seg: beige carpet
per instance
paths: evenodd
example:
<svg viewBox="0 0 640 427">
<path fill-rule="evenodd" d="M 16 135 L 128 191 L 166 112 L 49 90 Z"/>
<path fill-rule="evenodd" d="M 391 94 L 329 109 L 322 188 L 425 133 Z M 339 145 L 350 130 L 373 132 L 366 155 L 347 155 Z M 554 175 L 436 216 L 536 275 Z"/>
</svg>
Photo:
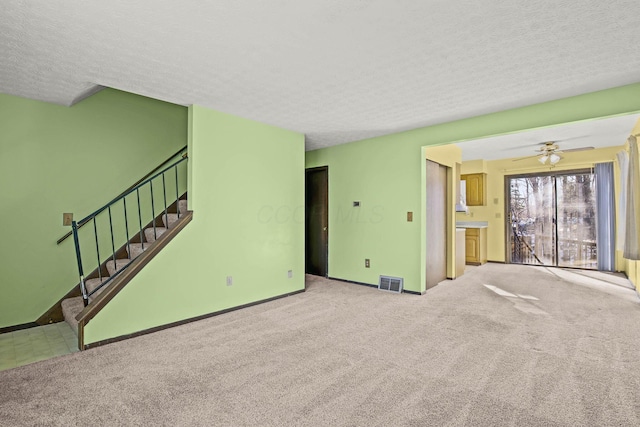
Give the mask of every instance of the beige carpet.
<svg viewBox="0 0 640 427">
<path fill-rule="evenodd" d="M 44 425 L 287 426 L 501 426 L 639 426 L 640 422 L 640 308 L 635 292 L 620 285 L 620 281 L 532 267 L 489 265 L 469 269 L 461 279 L 441 283 L 423 296 L 387 293 L 368 287 L 310 277 L 306 293 L 138 338 L 5 371 L 0 372 L 0 426 Z"/>
</svg>

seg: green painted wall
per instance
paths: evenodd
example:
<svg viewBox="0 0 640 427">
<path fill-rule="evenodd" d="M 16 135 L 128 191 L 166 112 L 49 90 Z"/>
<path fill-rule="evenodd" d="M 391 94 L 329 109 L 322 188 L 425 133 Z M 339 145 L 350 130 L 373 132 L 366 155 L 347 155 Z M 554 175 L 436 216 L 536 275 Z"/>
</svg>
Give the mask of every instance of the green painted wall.
<svg viewBox="0 0 640 427">
<path fill-rule="evenodd" d="M 90 343 L 304 289 L 304 135 L 199 107 L 194 106 L 189 109 L 190 179 L 189 206 L 194 212 L 194 219 L 85 327 L 85 342 Z M 233 286 L 226 286 L 226 276 L 233 276 Z M 293 270 L 293 278 L 287 278 L 287 270 Z"/>
<path fill-rule="evenodd" d="M 70 229 L 62 226 L 62 212 L 73 212 L 78 220 L 108 201 L 184 145 L 187 140 L 187 108 L 111 89 L 105 89 L 71 108 L 0 94 L 0 218 L 3 240 L 0 251 L 0 327 L 33 322 L 78 282 L 72 238 L 58 246 L 55 241 Z"/>
<path fill-rule="evenodd" d="M 374 284 L 380 274 L 405 277 L 405 289 L 419 291 L 425 287 L 421 282 L 428 249 L 422 221 L 406 222 L 406 211 L 414 211 L 414 218 L 424 218 L 424 172 L 422 147 L 462 141 L 579 121 L 640 111 L 640 83 L 453 122 L 308 152 L 306 158 L 306 167 L 329 166 L 329 276 Z M 353 200 L 361 200 L 362 206 L 359 211 L 352 207 Z M 371 269 L 364 268 L 364 258 L 371 258 Z"/>
</svg>

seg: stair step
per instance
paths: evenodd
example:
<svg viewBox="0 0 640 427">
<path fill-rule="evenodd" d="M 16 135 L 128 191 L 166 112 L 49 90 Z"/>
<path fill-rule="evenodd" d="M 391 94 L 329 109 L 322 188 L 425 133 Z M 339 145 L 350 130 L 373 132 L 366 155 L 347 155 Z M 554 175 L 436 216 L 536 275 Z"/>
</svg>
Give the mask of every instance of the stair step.
<svg viewBox="0 0 640 427">
<path fill-rule="evenodd" d="M 69 324 L 76 334 L 78 333 L 78 322 L 75 318 L 84 308 L 83 298 L 81 296 L 63 300 L 61 304 L 62 310 L 64 317 L 65 321 Z"/>
<path fill-rule="evenodd" d="M 159 237 L 167 231 L 167 228 L 161 227 L 155 227 L 155 235 L 154 234 L 154 228 L 152 227 L 151 227 L 144 230 L 145 238 L 148 243 L 152 243 L 155 242 L 156 238 Z"/>
<path fill-rule="evenodd" d="M 174 224 L 179 218 L 178 219 L 178 214 L 168 213 L 167 215 L 163 215 L 162 219 L 164 224 L 166 228 L 172 228 Z M 182 217 L 184 214 L 179 215 Z"/>
<path fill-rule="evenodd" d="M 99 278 L 89 279 L 85 281 L 85 286 L 87 290 L 87 293 L 89 293 L 96 289 L 100 284 L 108 279 L 107 277 L 103 277 L 102 279 Z M 89 297 L 89 303 L 91 303 L 95 297 L 96 297 L 106 289 L 106 286 L 105 286 L 101 288 L 95 293 Z"/>
<path fill-rule="evenodd" d="M 179 200 L 178 203 L 178 208 L 181 216 L 187 212 L 187 200 Z"/>
<path fill-rule="evenodd" d="M 110 276 L 111 276 L 115 275 L 117 271 L 121 269 L 131 262 L 131 260 L 127 258 L 123 258 L 125 259 L 116 259 L 115 265 L 113 260 L 107 261 L 106 266 Z"/>
<path fill-rule="evenodd" d="M 128 247 L 129 252 L 129 256 L 132 260 L 144 252 L 149 246 L 148 244 L 144 245 L 144 249 L 142 244 L 140 243 L 130 243 Z"/>
</svg>

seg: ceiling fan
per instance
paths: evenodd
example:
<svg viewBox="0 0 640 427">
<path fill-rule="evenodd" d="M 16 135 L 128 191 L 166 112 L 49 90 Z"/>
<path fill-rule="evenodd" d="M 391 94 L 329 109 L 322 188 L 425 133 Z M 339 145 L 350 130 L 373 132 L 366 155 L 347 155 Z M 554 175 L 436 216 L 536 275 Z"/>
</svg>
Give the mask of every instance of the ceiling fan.
<svg viewBox="0 0 640 427">
<path fill-rule="evenodd" d="M 543 164 L 549 163 L 552 166 L 559 162 L 562 158 L 559 154 L 564 153 L 582 151 L 594 149 L 594 147 L 584 147 L 562 150 L 559 147 L 556 142 L 551 141 L 543 143 L 542 142 L 542 146 L 538 148 L 538 154 L 515 159 L 512 161 L 518 161 L 527 159 L 535 157 L 538 157 L 538 161 Z"/>
</svg>

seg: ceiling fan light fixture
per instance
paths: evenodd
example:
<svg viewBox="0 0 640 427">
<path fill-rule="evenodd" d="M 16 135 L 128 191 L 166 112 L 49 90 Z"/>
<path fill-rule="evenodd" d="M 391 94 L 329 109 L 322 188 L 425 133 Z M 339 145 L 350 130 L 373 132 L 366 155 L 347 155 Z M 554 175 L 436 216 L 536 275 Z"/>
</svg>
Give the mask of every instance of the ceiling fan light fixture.
<svg viewBox="0 0 640 427">
<path fill-rule="evenodd" d="M 546 154 L 538 158 L 538 160 L 541 164 L 545 164 L 547 160 L 549 157 L 550 156 L 546 155 Z"/>
<path fill-rule="evenodd" d="M 554 153 L 549 156 L 549 158 L 550 164 L 554 165 L 560 161 L 561 157 L 558 155 Z"/>
</svg>

